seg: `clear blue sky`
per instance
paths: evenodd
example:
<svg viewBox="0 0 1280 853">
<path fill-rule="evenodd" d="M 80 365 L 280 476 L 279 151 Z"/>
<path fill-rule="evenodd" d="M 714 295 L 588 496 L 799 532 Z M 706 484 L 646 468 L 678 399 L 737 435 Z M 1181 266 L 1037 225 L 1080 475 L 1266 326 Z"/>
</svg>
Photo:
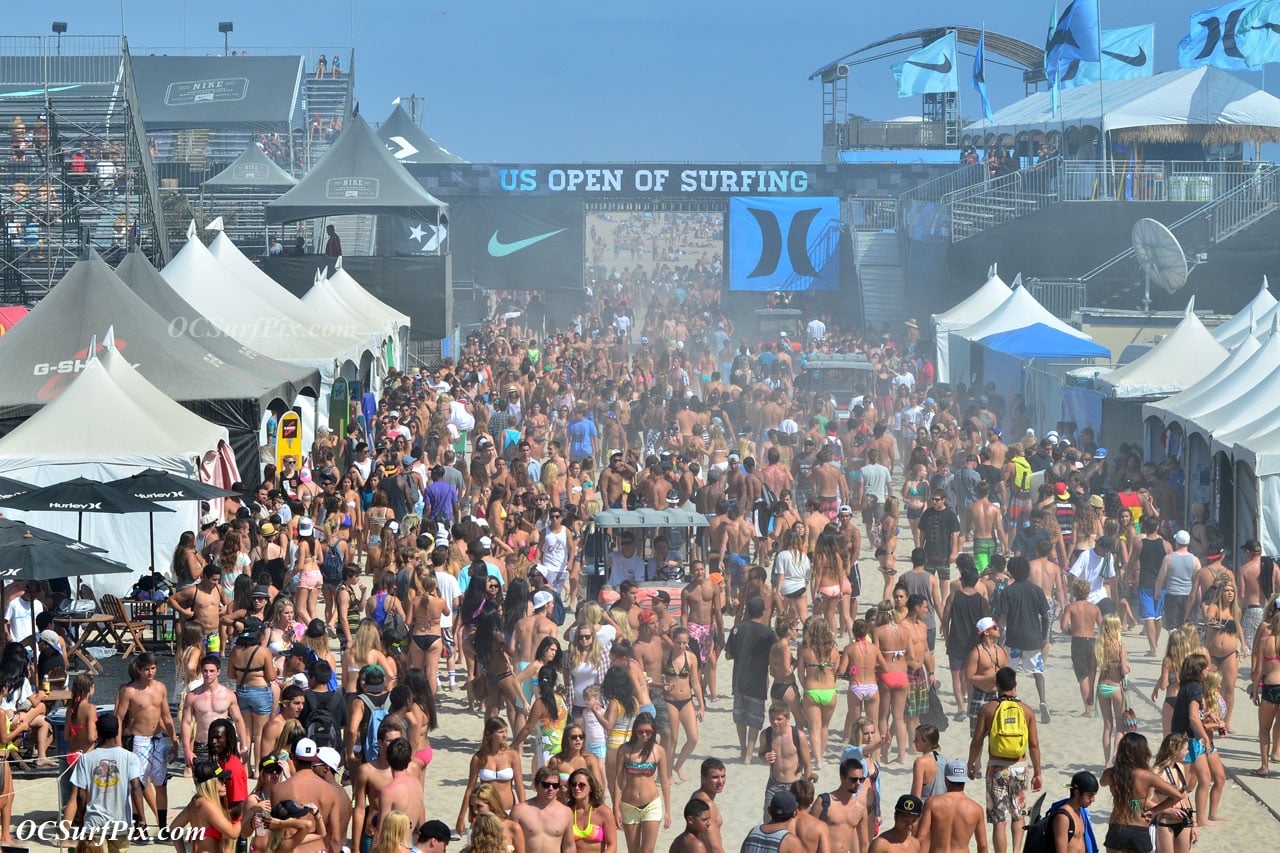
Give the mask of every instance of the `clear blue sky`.
<svg viewBox="0 0 1280 853">
<path fill-rule="evenodd" d="M 963 4 L 938 0 L 823 0 L 653 1 L 641 3 L 488 0 L 407 2 L 324 0 L 291 3 L 124 0 L 125 29 L 133 48 L 188 45 L 195 53 L 222 50 L 217 21 L 234 20 L 231 47 L 278 45 L 319 48 L 355 45 L 358 96 L 364 116 L 375 122 L 385 117 L 395 96 L 413 93 L 426 98 L 424 128 L 446 147 L 473 162 L 541 162 L 587 160 L 814 161 L 820 156 L 821 86 L 807 76 L 832 59 L 892 34 L 937 25 L 981 26 L 1042 45 L 1052 9 L 1051 0 L 1017 3 L 977 0 Z M 1102 0 L 1104 28 L 1156 23 L 1156 72 L 1171 70 L 1191 12 L 1214 5 L 1214 0 Z M 119 33 L 121 17 L 119 0 L 6 4 L 6 31 L 11 34 L 46 34 L 53 19 L 67 20 L 71 34 Z M 889 58 L 852 69 L 850 111 L 881 119 L 920 113 L 920 99 L 896 99 Z M 1020 71 L 996 66 L 990 53 L 987 75 L 994 109 L 1023 97 Z M 977 115 L 976 94 L 967 86 L 971 56 L 961 56 L 962 112 Z M 1280 70 L 1273 69 L 1271 91 L 1280 91 Z M 1262 74 L 1245 75 L 1258 84 Z"/>
</svg>

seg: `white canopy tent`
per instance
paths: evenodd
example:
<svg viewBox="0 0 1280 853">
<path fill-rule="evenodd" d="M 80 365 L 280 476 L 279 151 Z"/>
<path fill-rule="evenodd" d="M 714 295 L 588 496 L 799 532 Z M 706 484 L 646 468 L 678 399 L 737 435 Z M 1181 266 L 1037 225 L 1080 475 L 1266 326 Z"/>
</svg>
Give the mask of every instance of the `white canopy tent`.
<svg viewBox="0 0 1280 853">
<path fill-rule="evenodd" d="M 390 325 L 394 337 L 396 349 L 394 354 L 396 367 L 404 368 L 407 364 L 406 359 L 410 328 L 410 317 L 378 299 L 345 270 L 342 257 L 338 257 L 335 262 L 333 272 L 329 274 L 327 281 L 334 291 L 335 295 L 345 303 L 368 316 L 379 318 Z"/>
<path fill-rule="evenodd" d="M 1211 330 L 1213 337 L 1225 346 L 1232 347 L 1241 341 L 1244 337 L 1255 333 L 1256 323 L 1264 317 L 1271 316 L 1271 312 L 1279 303 L 1269 290 L 1267 276 L 1264 277 L 1258 294 L 1228 321 L 1219 325 Z"/>
<path fill-rule="evenodd" d="M 318 270 L 312 288 L 302 297 L 301 302 L 305 309 L 315 316 L 344 317 L 343 326 L 345 330 L 364 341 L 366 346 L 380 355 L 384 353 L 387 340 L 393 337 L 393 331 L 388 323 L 373 317 L 343 301 L 326 279 L 322 271 Z"/>
<path fill-rule="evenodd" d="M 1257 537 L 1261 542 L 1264 554 L 1275 554 L 1280 551 L 1280 426 L 1233 445 L 1232 454 L 1237 463 L 1237 472 L 1242 466 L 1252 472 L 1252 479 L 1237 473 L 1236 489 L 1249 488 L 1255 492 L 1246 500 L 1238 500 L 1236 505 L 1256 506 L 1257 520 Z"/>
<path fill-rule="evenodd" d="M 1217 342 L 1194 312 L 1194 297 L 1188 304 L 1184 318 L 1166 337 L 1136 360 L 1113 370 L 1102 372 L 1098 380 L 1099 388 L 1115 399 L 1132 399 L 1169 396 L 1181 392 L 1200 380 L 1225 360 L 1229 354 L 1227 349 Z"/>
<path fill-rule="evenodd" d="M 1186 433 L 1188 426 L 1187 422 L 1230 404 L 1253 388 L 1280 365 L 1280 337 L 1272 333 L 1261 344 L 1252 335 L 1246 335 L 1225 360 L 1197 382 L 1177 394 L 1143 406 L 1143 417 L 1158 417 L 1166 426 L 1176 424 Z"/>
<path fill-rule="evenodd" d="M 1017 284 L 1012 289 L 1008 298 L 984 318 L 965 327 L 949 332 L 951 366 L 949 382 L 968 382 L 971 362 L 970 344 L 992 335 L 1040 324 L 1083 340 L 1091 340 L 1090 336 L 1062 321 L 1045 308 L 1021 285 Z"/>
<path fill-rule="evenodd" d="M 0 440 L 0 473 L 41 487 L 79 477 L 109 482 L 152 467 L 185 477 L 198 478 L 198 467 L 208 454 L 229 453 L 227 430 L 200 418 L 159 391 L 112 349 L 104 361 L 92 357 L 63 392 Z M 143 572 L 149 566 L 165 567 L 182 531 L 194 529 L 198 520 L 198 503 L 169 503 L 174 512 L 154 515 L 157 552 L 149 554 L 148 515 L 84 514 L 83 540 L 107 550 L 108 556 Z M 75 538 L 79 521 L 76 513 L 12 513 L 13 518 Z M 134 575 L 120 574 L 86 578 L 96 593 L 127 594 L 136 579 Z"/>
<path fill-rule="evenodd" d="M 950 362 L 949 333 L 973 324 L 987 317 L 1009 298 L 1012 289 L 998 276 L 997 268 L 994 263 L 990 268 L 987 281 L 975 292 L 947 311 L 932 315 L 936 350 L 937 376 L 939 381 L 950 381 L 949 374 Z"/>
<path fill-rule="evenodd" d="M 1274 404 L 1280 389 L 1280 366 L 1232 401 L 1227 401 L 1226 407 L 1206 413 L 1187 425 L 1188 431 L 1193 431 L 1211 439 L 1213 452 L 1233 453 L 1236 444 L 1246 443 L 1251 439 L 1280 426 L 1280 410 Z"/>
</svg>

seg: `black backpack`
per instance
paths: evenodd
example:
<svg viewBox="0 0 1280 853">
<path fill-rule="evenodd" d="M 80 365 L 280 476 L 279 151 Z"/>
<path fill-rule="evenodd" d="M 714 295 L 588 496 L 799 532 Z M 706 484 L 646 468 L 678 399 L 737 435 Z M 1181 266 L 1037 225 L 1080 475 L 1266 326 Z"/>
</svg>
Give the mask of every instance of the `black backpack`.
<svg viewBox="0 0 1280 853">
<path fill-rule="evenodd" d="M 1058 814 L 1070 814 L 1066 808 L 1058 806 L 1039 819 L 1031 823 L 1026 827 L 1024 839 L 1023 853 L 1058 853 L 1055 846 L 1055 839 L 1051 824 L 1054 816 Z M 1070 820 L 1068 828 L 1068 841 L 1074 837 L 1075 829 L 1075 822 Z"/>
<path fill-rule="evenodd" d="M 312 693 L 317 699 L 317 704 L 311 710 L 306 727 L 306 736 L 312 739 L 319 746 L 328 746 L 341 749 L 343 742 L 341 729 L 333 714 L 332 699 L 322 705 L 318 700 L 323 694 Z"/>
<path fill-rule="evenodd" d="M 320 567 L 323 579 L 327 583 L 333 585 L 342 584 L 344 563 L 340 547 L 341 539 L 328 546 Z"/>
</svg>

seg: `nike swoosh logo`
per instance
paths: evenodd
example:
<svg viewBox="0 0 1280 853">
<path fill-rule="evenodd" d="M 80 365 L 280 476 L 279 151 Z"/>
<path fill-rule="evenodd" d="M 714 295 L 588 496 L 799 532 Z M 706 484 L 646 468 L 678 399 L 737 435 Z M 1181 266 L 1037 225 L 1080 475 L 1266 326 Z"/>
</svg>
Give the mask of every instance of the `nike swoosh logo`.
<svg viewBox="0 0 1280 853">
<path fill-rule="evenodd" d="M 908 60 L 907 63 L 916 66 L 925 70 L 947 75 L 952 69 L 951 57 L 947 56 L 942 63 L 925 63 Z"/>
<path fill-rule="evenodd" d="M 1104 50 L 1103 49 L 1102 53 L 1117 60 L 1135 67 L 1144 67 L 1147 63 L 1147 56 L 1143 47 L 1139 47 L 1137 55 L 1131 56 L 1120 53 Z"/>
<path fill-rule="evenodd" d="M 493 233 L 488 243 L 488 251 L 491 257 L 500 258 L 513 254 L 567 230 L 562 228 L 550 232 L 509 243 L 504 243 L 499 240 L 497 230 Z"/>
<path fill-rule="evenodd" d="M 1272 23 L 1269 22 L 1262 25 L 1249 27 L 1252 30 L 1268 30 L 1274 33 L 1280 33 L 1280 24 Z"/>
</svg>

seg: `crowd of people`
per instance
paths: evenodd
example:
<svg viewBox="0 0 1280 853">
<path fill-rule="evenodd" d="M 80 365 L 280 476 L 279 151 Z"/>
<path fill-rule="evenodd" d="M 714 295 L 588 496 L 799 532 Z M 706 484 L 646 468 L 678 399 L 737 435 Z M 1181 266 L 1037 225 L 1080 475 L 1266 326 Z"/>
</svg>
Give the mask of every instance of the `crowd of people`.
<svg viewBox="0 0 1280 853">
<path fill-rule="evenodd" d="M 1112 790 L 1107 850 L 1182 852 L 1219 819 L 1226 778 L 1216 743 L 1239 725 L 1235 685 L 1246 678 L 1259 714 L 1260 774 L 1269 774 L 1280 695 L 1280 572 L 1252 540 L 1235 571 L 1201 509 L 1184 530 L 1177 466 L 1145 464 L 1136 448 L 1099 448 L 1089 430 L 1068 424 L 1039 437 L 1019 404 L 990 389 L 938 386 L 915 320 L 891 335 L 866 335 L 811 312 L 804 340 L 757 341 L 737 331 L 721 303 L 716 256 L 681 265 L 652 257 L 621 272 L 601 271 L 577 315 L 545 335 L 510 319 L 491 319 L 467 338 L 456 362 L 390 374 L 367 431 L 320 431 L 307 455 L 265 467 L 261 484 L 213 507 L 173 551 L 171 607 L 179 616 L 178 681 L 166 685 L 150 652 L 130 660 L 130 682 L 114 697 L 95 697 L 92 678 L 74 676 L 67 711 L 67 819 L 93 826 L 120 817 L 139 827 L 210 827 L 197 853 L 225 853 L 239 840 L 267 852 L 443 850 L 457 832 L 470 851 L 655 851 L 660 829 L 684 820 L 671 851 L 723 851 L 726 759 L 699 755 L 700 730 L 712 708 L 731 709 L 741 762 L 769 767 L 758 826 L 747 832 L 742 851 L 961 849 L 1021 850 L 1023 833 L 1051 835 L 1060 851 L 1098 850 L 1087 809 L 1102 785 Z M 1100 719 L 1092 772 L 1078 772 L 1040 825 L 1027 818 L 1027 793 L 1057 786 L 1041 764 L 1040 741 L 1052 720 L 1045 680 L 1066 678 L 1066 647 L 1083 715 Z M 1139 631 L 1161 665 L 1165 712 L 1155 750 L 1131 713 L 1125 631 Z M 433 741 L 446 695 L 474 719 L 475 751 L 459 798 L 432 776 Z M 852 399 L 830 400 L 796 384 L 807 353 L 860 352 L 874 369 Z M 46 724 L 22 656 L 0 655 L 0 742 Z M 687 507 L 708 521 L 701 531 L 592 529 L 599 510 Z M 182 762 L 197 788 L 192 801 L 169 812 L 168 758 Z M 969 753 L 946 761 L 938 745 L 950 719 L 969 725 Z M 5 625 L 16 645 L 38 616 L 34 586 Z M 891 793 L 882 769 L 911 765 L 910 789 Z M 698 789 L 683 804 L 673 797 L 695 770 Z M 699 223 L 655 223 L 652 237 Z M 96 785 L 93 774 L 113 772 L 124 785 Z M 65 659 L 71 640 L 51 634 Z"/>
</svg>

